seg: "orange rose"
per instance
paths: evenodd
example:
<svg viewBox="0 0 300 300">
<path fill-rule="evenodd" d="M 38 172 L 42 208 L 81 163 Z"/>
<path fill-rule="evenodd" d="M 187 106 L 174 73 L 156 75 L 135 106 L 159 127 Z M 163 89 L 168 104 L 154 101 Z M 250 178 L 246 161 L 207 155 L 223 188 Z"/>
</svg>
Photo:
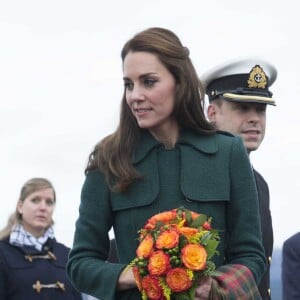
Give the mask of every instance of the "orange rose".
<svg viewBox="0 0 300 300">
<path fill-rule="evenodd" d="M 200 231 L 196 228 L 186 227 L 180 227 L 182 228 L 178 228 L 178 231 L 188 239 L 190 240 L 193 236 L 199 232 Z"/>
<path fill-rule="evenodd" d="M 154 300 L 159 300 L 164 299 L 163 295 L 163 291 L 160 285 L 159 286 L 159 282 L 158 278 L 148 275 L 144 277 L 142 281 L 142 287 L 146 294 L 149 299 Z"/>
<path fill-rule="evenodd" d="M 182 261 L 187 268 L 191 270 L 197 271 L 198 270 L 204 270 L 206 267 L 207 253 L 205 249 L 202 245 L 198 244 L 188 244 L 182 248 L 181 253 L 181 257 Z"/>
<path fill-rule="evenodd" d="M 189 277 L 186 269 L 180 268 L 174 268 L 169 271 L 166 276 L 166 281 L 171 290 L 175 292 L 181 292 L 186 290 L 190 288 L 192 284 L 192 281 Z"/>
<path fill-rule="evenodd" d="M 156 240 L 156 248 L 159 249 L 170 249 L 177 246 L 179 241 L 179 235 L 178 231 L 174 229 L 169 229 L 171 230 L 167 230 L 161 233 Z"/>
<path fill-rule="evenodd" d="M 168 211 L 157 214 L 151 217 L 148 221 L 144 228 L 146 229 L 150 229 L 150 230 L 154 229 L 157 222 L 161 222 L 165 224 L 170 223 L 171 220 L 175 220 L 177 215 L 176 212 L 176 210 L 171 210 L 173 211 Z"/>
<path fill-rule="evenodd" d="M 138 247 L 136 251 L 137 257 L 140 258 L 148 258 L 152 252 L 153 250 L 154 241 L 152 236 L 149 233 L 141 242 Z"/>
<path fill-rule="evenodd" d="M 158 276 L 162 275 L 166 273 L 170 267 L 170 257 L 166 253 L 161 250 L 159 250 L 155 252 L 150 256 L 148 264 L 148 269 L 151 275 L 155 275 Z"/>
</svg>

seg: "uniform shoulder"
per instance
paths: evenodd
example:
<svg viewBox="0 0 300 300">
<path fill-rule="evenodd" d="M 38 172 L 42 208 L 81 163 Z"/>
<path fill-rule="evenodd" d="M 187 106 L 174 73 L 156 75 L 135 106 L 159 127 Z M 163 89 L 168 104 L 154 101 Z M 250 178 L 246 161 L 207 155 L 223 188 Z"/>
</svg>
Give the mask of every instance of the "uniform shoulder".
<svg viewBox="0 0 300 300">
<path fill-rule="evenodd" d="M 300 232 L 296 233 L 290 237 L 284 242 L 285 246 L 298 246 L 296 247 L 300 249 Z"/>
<path fill-rule="evenodd" d="M 256 178 L 262 182 L 264 182 L 266 185 L 267 183 L 263 176 L 255 169 L 253 169 L 254 174 Z"/>
</svg>

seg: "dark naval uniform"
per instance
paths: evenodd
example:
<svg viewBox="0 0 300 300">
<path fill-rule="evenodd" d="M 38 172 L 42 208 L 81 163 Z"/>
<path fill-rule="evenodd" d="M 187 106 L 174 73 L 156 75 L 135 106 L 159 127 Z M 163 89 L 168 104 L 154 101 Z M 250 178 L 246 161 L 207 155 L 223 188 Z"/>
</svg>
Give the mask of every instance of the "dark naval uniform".
<svg viewBox="0 0 300 300">
<path fill-rule="evenodd" d="M 270 280 L 270 266 L 273 249 L 273 234 L 272 221 L 270 209 L 269 192 L 268 186 L 266 182 L 262 176 L 254 169 L 254 174 L 257 187 L 259 204 L 261 221 L 262 234 L 263 246 L 264 246 L 267 263 L 267 270 L 260 282 L 259 286 L 259 290 L 263 300 L 271 299 Z"/>
<path fill-rule="evenodd" d="M 282 300 L 300 300 L 300 287 L 299 283 L 300 273 L 300 231 L 286 240 L 283 245 L 282 252 Z"/>
<path fill-rule="evenodd" d="M 232 103 L 247 104 L 246 108 L 253 104 L 252 109 L 257 109 L 259 104 L 262 109 L 267 105 L 276 106 L 272 91 L 268 89 L 275 81 L 277 77 L 277 70 L 270 62 L 255 57 L 240 59 L 233 61 L 227 62 L 217 67 L 215 67 L 201 76 L 201 79 L 204 84 L 209 103 L 220 100 L 227 101 Z M 273 247 L 273 233 L 269 199 L 269 191 L 267 183 L 264 179 L 258 172 L 254 170 L 254 174 L 257 188 L 261 221 L 262 239 L 267 262 L 267 270 L 260 282 L 259 289 L 263 300 L 267 300 L 271 299 L 270 282 L 270 266 Z M 257 119 L 249 118 L 243 120 L 245 124 L 249 124 L 245 128 L 254 128 L 253 123 L 261 123 Z M 264 125 L 259 125 L 258 128 L 261 126 L 264 130 Z"/>
<path fill-rule="evenodd" d="M 0 241 L 0 300 L 7 300 L 81 300 L 81 294 L 73 287 L 68 279 L 65 271 L 69 250 L 70 249 L 53 239 L 48 239 L 41 252 L 32 247 L 27 246 L 19 247 L 9 244 L 9 238 Z"/>
</svg>

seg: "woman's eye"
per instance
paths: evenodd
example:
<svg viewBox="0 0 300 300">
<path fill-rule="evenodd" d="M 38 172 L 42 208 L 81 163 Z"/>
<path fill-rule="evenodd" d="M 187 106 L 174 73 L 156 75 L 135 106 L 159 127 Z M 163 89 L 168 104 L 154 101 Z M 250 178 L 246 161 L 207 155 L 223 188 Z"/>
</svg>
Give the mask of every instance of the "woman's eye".
<svg viewBox="0 0 300 300">
<path fill-rule="evenodd" d="M 124 88 L 128 90 L 132 90 L 133 88 L 133 84 L 130 82 L 124 82 Z"/>
<path fill-rule="evenodd" d="M 39 201 L 39 199 L 37 198 L 33 198 L 32 197 L 31 202 L 36 203 L 40 202 Z"/>
<path fill-rule="evenodd" d="M 149 87 L 153 86 L 155 84 L 156 80 L 152 79 L 145 79 L 144 82 L 145 85 Z"/>
<path fill-rule="evenodd" d="M 54 201 L 51 199 L 50 199 L 46 200 L 47 207 L 48 206 L 53 206 L 54 205 Z"/>
</svg>

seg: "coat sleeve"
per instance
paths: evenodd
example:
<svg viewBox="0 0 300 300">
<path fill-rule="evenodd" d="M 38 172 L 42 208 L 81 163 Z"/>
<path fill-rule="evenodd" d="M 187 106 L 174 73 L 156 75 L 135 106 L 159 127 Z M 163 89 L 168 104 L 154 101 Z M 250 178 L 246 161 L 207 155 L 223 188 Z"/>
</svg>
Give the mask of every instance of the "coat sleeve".
<svg viewBox="0 0 300 300">
<path fill-rule="evenodd" d="M 230 199 L 229 204 L 226 209 L 227 220 L 226 247 L 225 259 L 228 264 L 238 264 L 246 266 L 252 273 L 257 284 L 266 270 L 266 260 L 262 243 L 261 229 L 260 222 L 257 192 L 252 168 L 248 156 L 240 138 L 236 137 L 232 145 L 230 164 Z"/>
<path fill-rule="evenodd" d="M 73 245 L 69 255 L 69 259 L 67 265 L 67 273 L 78 290 L 84 293 L 91 295 L 100 299 L 104 299 L 111 300 L 115 299 L 115 293 L 119 275 L 126 265 L 107 262 L 110 247 L 109 242 L 109 237 L 108 233 L 112 226 L 113 219 L 109 199 L 109 194 L 103 174 L 98 171 L 93 171 L 86 175 L 84 184 L 82 188 L 81 197 L 81 201 L 79 209 L 79 216 L 76 223 Z"/>
</svg>

